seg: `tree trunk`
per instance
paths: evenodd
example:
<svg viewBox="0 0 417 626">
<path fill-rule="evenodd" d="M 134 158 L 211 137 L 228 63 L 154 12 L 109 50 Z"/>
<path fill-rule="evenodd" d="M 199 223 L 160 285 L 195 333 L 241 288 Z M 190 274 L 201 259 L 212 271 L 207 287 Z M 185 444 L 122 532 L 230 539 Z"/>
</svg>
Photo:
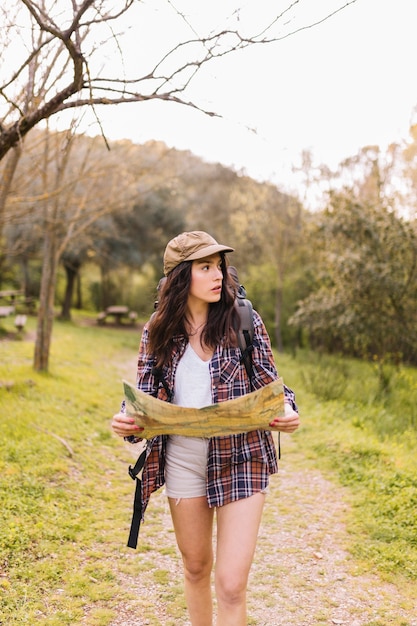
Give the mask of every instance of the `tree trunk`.
<svg viewBox="0 0 417 626">
<path fill-rule="evenodd" d="M 54 315 L 54 301 L 56 280 L 57 266 L 58 261 L 56 251 L 56 236 L 52 229 L 48 229 L 45 234 L 44 248 L 39 306 L 37 330 L 34 358 L 34 369 L 37 371 L 48 371 L 50 348 Z"/>
<path fill-rule="evenodd" d="M 109 294 L 110 291 L 109 286 L 109 273 L 105 267 L 101 266 L 100 265 L 101 281 L 101 292 L 100 296 L 101 304 L 101 309 L 103 310 L 111 304 Z"/>
<path fill-rule="evenodd" d="M 278 286 L 276 290 L 275 301 L 275 341 L 278 352 L 281 353 L 283 352 L 283 345 L 281 328 L 282 314 L 283 292 L 282 287 Z"/>
<path fill-rule="evenodd" d="M 4 213 L 7 197 L 10 191 L 11 186 L 22 152 L 21 143 L 19 142 L 13 149 L 6 162 L 0 181 L 0 240 L 3 231 L 4 223 Z"/>
<path fill-rule="evenodd" d="M 24 290 L 24 294 L 25 298 L 30 298 L 33 294 L 33 290 L 31 284 L 29 265 L 29 260 L 27 256 L 23 256 L 21 260 L 22 276 L 22 289 Z"/>
<path fill-rule="evenodd" d="M 64 268 L 66 273 L 66 287 L 63 304 L 60 318 L 67 321 L 71 321 L 71 311 L 74 289 L 78 275 L 79 267 L 72 264 L 64 264 Z"/>
<path fill-rule="evenodd" d="M 75 307 L 77 310 L 81 310 L 83 307 L 82 291 L 81 284 L 81 275 L 79 269 L 78 270 L 76 277 L 76 297 L 77 295 Z"/>
<path fill-rule="evenodd" d="M 4 225 L 4 213 L 7 199 L 18 164 L 20 158 L 22 153 L 21 144 L 19 143 L 12 151 L 7 160 L 0 179 L 0 270 L 1 270 L 6 261 L 6 255 L 4 250 L 2 237 Z"/>
</svg>

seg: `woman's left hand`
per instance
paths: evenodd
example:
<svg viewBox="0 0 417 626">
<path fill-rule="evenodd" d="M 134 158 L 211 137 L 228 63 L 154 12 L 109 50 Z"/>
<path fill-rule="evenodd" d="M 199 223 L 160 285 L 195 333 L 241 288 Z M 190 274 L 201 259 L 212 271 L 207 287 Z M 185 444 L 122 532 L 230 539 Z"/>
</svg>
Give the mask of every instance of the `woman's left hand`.
<svg viewBox="0 0 417 626">
<path fill-rule="evenodd" d="M 277 417 L 271 422 L 269 423 L 269 427 L 277 429 L 281 432 L 290 433 L 294 432 L 298 428 L 300 424 L 300 419 L 298 414 L 292 407 L 289 403 L 285 403 L 285 416 Z"/>
</svg>

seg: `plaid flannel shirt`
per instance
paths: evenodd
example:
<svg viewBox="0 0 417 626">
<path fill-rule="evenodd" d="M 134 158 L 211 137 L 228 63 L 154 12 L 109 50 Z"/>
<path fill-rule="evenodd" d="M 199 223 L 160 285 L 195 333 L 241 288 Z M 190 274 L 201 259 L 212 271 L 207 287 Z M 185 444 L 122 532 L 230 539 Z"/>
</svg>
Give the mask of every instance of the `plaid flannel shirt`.
<svg viewBox="0 0 417 626">
<path fill-rule="evenodd" d="M 278 472 L 277 454 L 271 431 L 257 430 L 246 433 L 210 438 L 208 455 L 206 489 L 207 500 L 210 507 L 217 507 L 239 499 L 248 497 L 267 488 L 270 474 Z M 251 391 L 250 384 L 244 365 L 240 361 L 241 353 L 239 348 L 229 348 L 219 345 L 215 350 L 209 365 L 212 389 L 212 402 L 217 403 L 237 398 Z M 253 367 L 252 389 L 258 389 L 278 378 L 269 338 L 261 317 L 254 310 Z M 161 435 L 147 441 L 146 459 L 142 476 L 142 521 L 152 493 L 164 485 L 164 471 L 167 436 Z M 143 330 L 138 359 L 137 387 L 145 393 L 154 394 L 157 383 L 153 373 L 154 362 L 152 356 L 147 353 L 148 337 L 148 323 Z M 175 340 L 175 345 L 170 363 L 163 368 L 163 377 L 173 394 L 176 369 L 187 344 L 185 337 L 179 335 Z M 284 387 L 286 399 L 297 410 L 294 393 L 288 388 Z M 161 385 L 158 390 L 158 398 L 167 401 L 167 393 Z"/>
</svg>

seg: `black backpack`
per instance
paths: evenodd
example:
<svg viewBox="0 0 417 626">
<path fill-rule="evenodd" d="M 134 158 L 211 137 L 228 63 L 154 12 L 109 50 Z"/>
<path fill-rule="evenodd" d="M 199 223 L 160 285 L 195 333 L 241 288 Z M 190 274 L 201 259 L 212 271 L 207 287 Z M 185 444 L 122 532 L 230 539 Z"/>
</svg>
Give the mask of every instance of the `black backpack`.
<svg viewBox="0 0 417 626">
<path fill-rule="evenodd" d="M 251 301 L 246 298 L 246 291 L 243 285 L 239 281 L 237 270 L 234 266 L 228 266 L 228 272 L 235 289 L 235 307 L 239 313 L 240 325 L 237 330 L 239 347 L 242 353 L 241 361 L 243 362 L 246 369 L 252 391 L 252 379 L 253 375 L 252 364 L 253 338 L 254 334 L 253 309 Z"/>
<path fill-rule="evenodd" d="M 240 326 L 236 330 L 238 337 L 238 344 L 242 354 L 241 359 L 245 367 L 250 383 L 251 390 L 253 390 L 252 380 L 253 376 L 252 359 L 254 328 L 252 303 L 246 297 L 246 291 L 243 285 L 240 284 L 237 271 L 234 266 L 229 266 L 228 269 L 229 276 L 232 280 L 232 285 L 235 291 L 235 306 L 239 314 Z M 128 473 L 133 480 L 136 480 L 136 485 L 132 518 L 130 531 L 127 546 L 136 549 L 141 519 L 141 479 L 137 477 L 143 468 L 146 457 L 146 447 L 141 453 L 133 467 L 129 465 Z M 155 397 L 158 392 L 159 385 L 162 384 L 170 395 L 165 381 L 160 372 L 155 368 L 153 372 L 156 380 Z M 164 277 L 158 283 L 157 291 L 160 291 L 166 278 Z M 154 310 L 158 305 L 158 299 L 154 303 Z"/>
</svg>

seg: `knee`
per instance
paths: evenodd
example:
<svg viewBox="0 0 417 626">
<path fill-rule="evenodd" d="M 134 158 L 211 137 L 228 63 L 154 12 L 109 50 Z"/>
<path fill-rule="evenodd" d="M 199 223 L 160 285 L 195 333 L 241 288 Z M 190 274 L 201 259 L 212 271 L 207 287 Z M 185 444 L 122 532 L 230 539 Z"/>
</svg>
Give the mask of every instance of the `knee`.
<svg viewBox="0 0 417 626">
<path fill-rule="evenodd" d="M 215 580 L 216 595 L 219 602 L 230 605 L 236 605 L 244 602 L 246 595 L 247 582 L 246 578 L 234 577 L 230 574 L 223 576 L 216 575 Z"/>
<path fill-rule="evenodd" d="M 191 559 L 183 558 L 184 570 L 184 575 L 187 581 L 194 584 L 199 582 L 209 577 L 210 577 L 212 568 L 212 559 Z"/>
</svg>

